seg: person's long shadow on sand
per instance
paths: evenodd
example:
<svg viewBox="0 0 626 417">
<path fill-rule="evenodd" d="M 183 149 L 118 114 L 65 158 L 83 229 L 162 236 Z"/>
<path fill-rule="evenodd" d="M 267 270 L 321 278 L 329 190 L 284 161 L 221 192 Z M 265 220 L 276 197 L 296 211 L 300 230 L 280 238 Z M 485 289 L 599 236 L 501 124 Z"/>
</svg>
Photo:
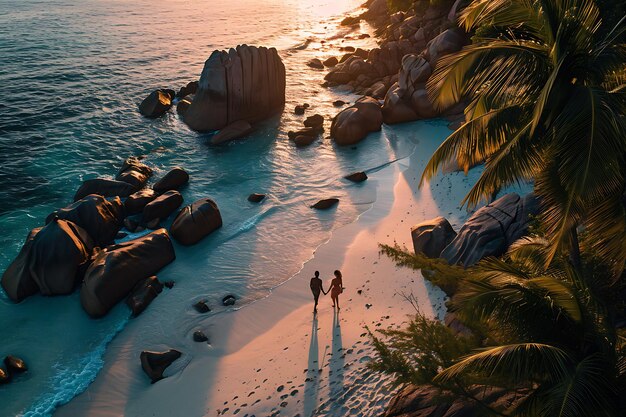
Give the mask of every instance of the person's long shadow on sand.
<svg viewBox="0 0 626 417">
<path fill-rule="evenodd" d="M 330 415 L 344 415 L 344 405 L 345 399 L 343 395 L 345 390 L 344 383 L 344 367 L 345 357 L 343 349 L 341 330 L 340 324 L 339 311 L 335 310 L 333 317 L 332 340 L 332 349 L 329 367 L 330 367 L 329 378 L 329 403 L 330 401 L 329 412 Z"/>
<path fill-rule="evenodd" d="M 318 399 L 319 381 L 320 374 L 318 336 L 317 332 L 318 326 L 318 322 L 317 315 L 314 315 L 312 322 L 311 337 L 308 359 L 308 365 L 305 382 L 304 395 L 305 395 L 303 408 L 304 408 L 304 417 L 310 417 L 317 406 Z"/>
</svg>

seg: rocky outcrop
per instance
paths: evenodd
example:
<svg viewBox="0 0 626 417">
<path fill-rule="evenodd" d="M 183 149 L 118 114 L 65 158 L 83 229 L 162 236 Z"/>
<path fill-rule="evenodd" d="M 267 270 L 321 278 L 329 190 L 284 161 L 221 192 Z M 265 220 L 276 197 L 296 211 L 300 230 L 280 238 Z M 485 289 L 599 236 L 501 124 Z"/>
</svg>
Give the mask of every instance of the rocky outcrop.
<svg viewBox="0 0 626 417">
<path fill-rule="evenodd" d="M 143 210 L 142 219 L 143 223 L 146 224 L 151 222 L 156 219 L 162 220 L 166 218 L 178 208 L 183 202 L 183 196 L 177 191 L 171 190 L 164 193 L 146 205 Z"/>
<path fill-rule="evenodd" d="M 499 256 L 506 252 L 510 245 L 524 235 L 527 231 L 532 215 L 537 214 L 539 206 L 537 200 L 533 194 L 529 194 L 522 198 L 517 193 L 511 193 L 481 208 L 471 216 L 460 230 L 455 238 L 441 253 L 441 257 L 451 264 L 459 264 L 466 267 L 474 265 L 480 260 L 489 256 Z"/>
<path fill-rule="evenodd" d="M 139 189 L 143 187 L 152 174 L 152 169 L 143 163 L 136 157 L 130 157 L 125 160 L 115 179 L 118 181 L 122 181 L 130 184 Z"/>
<path fill-rule="evenodd" d="M 124 207 L 119 197 L 115 197 L 107 199 L 99 195 L 89 195 L 75 202 L 71 205 L 50 214 L 46 220 L 46 224 L 50 223 L 55 217 L 64 220 L 69 221 L 84 229 L 93 241 L 96 246 L 104 247 L 112 243 L 123 224 L 123 220 L 125 216 Z"/>
<path fill-rule="evenodd" d="M 160 352 L 142 351 L 140 355 L 141 366 L 144 371 L 150 378 L 152 384 L 164 378 L 163 374 L 165 370 L 169 366 L 183 354 L 176 350 L 172 349 L 165 352 Z"/>
<path fill-rule="evenodd" d="M 412 239 L 415 253 L 421 253 L 430 258 L 438 258 L 443 250 L 448 246 L 457 235 L 448 221 L 443 217 L 438 217 L 434 219 L 420 223 L 412 227 L 411 232 Z"/>
<path fill-rule="evenodd" d="M 409 385 L 400 390 L 391 401 L 383 417 L 445 417 L 478 416 L 483 415 L 484 409 L 476 402 L 453 395 L 449 392 L 442 391 L 435 387 L 428 385 L 421 386 Z M 501 413 L 511 409 L 525 398 L 528 392 L 513 392 L 500 388 L 481 386 L 475 386 L 468 393 L 482 402 L 488 404 L 495 410 Z"/>
<path fill-rule="evenodd" d="M 74 196 L 74 201 L 79 200 L 91 194 L 97 194 L 106 197 L 113 197 L 117 196 L 122 197 L 127 197 L 137 191 L 138 191 L 137 187 L 126 182 L 100 178 L 95 179 L 85 180 Z"/>
<path fill-rule="evenodd" d="M 154 91 L 145 98 L 139 105 L 139 110 L 142 115 L 149 118 L 156 118 L 161 116 L 167 112 L 170 108 L 175 95 L 172 90 L 163 90 L 159 89 Z"/>
<path fill-rule="evenodd" d="M 85 311 L 91 316 L 95 318 L 104 316 L 120 301 L 124 299 L 139 282 L 155 274 L 175 259 L 174 249 L 166 229 L 161 229 L 136 239 L 112 246 L 98 252 L 87 270 L 80 292 L 81 303 Z"/>
<path fill-rule="evenodd" d="M 339 145 L 352 145 L 362 141 L 370 132 L 380 131 L 382 125 L 383 119 L 380 105 L 377 100 L 369 97 L 364 97 L 356 101 L 354 105 L 343 110 L 333 119 L 330 132 L 331 138 Z"/>
<path fill-rule="evenodd" d="M 230 124 L 222 129 L 212 137 L 210 142 L 215 145 L 224 143 L 233 140 L 241 138 L 247 135 L 253 131 L 253 127 L 248 122 L 244 120 L 240 120 Z"/>
<path fill-rule="evenodd" d="M 465 33 L 460 28 L 452 28 L 443 32 L 429 42 L 423 53 L 419 54 L 410 54 L 403 57 L 397 82 L 388 90 L 383 107 L 384 122 L 389 124 L 436 117 L 445 113 L 447 109 L 436 109 L 426 91 L 426 84 L 439 58 L 444 55 L 459 51 L 468 41 Z"/>
<path fill-rule="evenodd" d="M 217 204 L 212 200 L 207 198 L 197 201 L 181 210 L 173 222 L 170 231 L 175 240 L 184 245 L 192 245 L 198 242 L 222 226 L 222 218 Z"/>
<path fill-rule="evenodd" d="M 179 98 L 183 98 L 196 93 L 199 85 L 198 81 L 191 81 L 185 86 L 181 87 L 177 94 L 175 95 Z"/>
<path fill-rule="evenodd" d="M 214 51 L 206 62 L 200 78 L 198 89 L 191 104 L 184 114 L 183 120 L 192 129 L 198 131 L 212 131 L 221 129 L 234 122 L 242 120 L 252 124 L 268 117 L 282 109 L 285 102 L 285 68 L 275 48 L 255 47 L 242 45 L 228 51 Z"/>
<path fill-rule="evenodd" d="M 177 190 L 187 183 L 189 180 L 189 175 L 183 168 L 179 167 L 174 167 L 162 178 L 153 185 L 152 187 L 154 191 L 160 194 L 170 190 Z"/>
<path fill-rule="evenodd" d="M 163 286 L 156 276 L 152 276 L 142 280 L 137 283 L 127 298 L 126 303 L 130 309 L 133 317 L 140 315 L 157 296 L 162 292 Z"/>
</svg>

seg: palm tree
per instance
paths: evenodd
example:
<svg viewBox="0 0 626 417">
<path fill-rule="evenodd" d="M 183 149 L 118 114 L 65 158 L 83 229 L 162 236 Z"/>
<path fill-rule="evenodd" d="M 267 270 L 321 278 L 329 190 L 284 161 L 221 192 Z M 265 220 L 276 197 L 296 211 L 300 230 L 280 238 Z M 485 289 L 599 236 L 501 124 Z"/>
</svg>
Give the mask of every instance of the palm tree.
<svg viewBox="0 0 626 417">
<path fill-rule="evenodd" d="M 434 385 L 454 390 L 457 385 L 461 394 L 476 386 L 504 388 L 516 392 L 530 393 L 504 415 L 541 417 L 546 416 L 617 416 L 620 409 L 619 398 L 625 396 L 626 356 L 626 341 L 616 334 L 611 312 L 601 300 L 607 300 L 605 274 L 606 270 L 583 258 L 580 269 L 572 266 L 568 260 L 561 257 L 554 258 L 549 268 L 544 267 L 551 248 L 547 241 L 537 238 L 529 238 L 515 243 L 503 259 L 487 259 L 466 270 L 405 252 L 396 248 L 383 246 L 383 251 L 401 264 L 419 268 L 428 266 L 441 274 L 456 278 L 463 276 L 459 291 L 453 298 L 451 308 L 463 322 L 482 333 L 479 337 L 486 341 L 484 348 L 454 360 L 454 364 L 438 371 L 433 380 Z M 385 369 L 384 361 L 378 363 L 378 369 Z M 382 354 L 389 356 L 389 351 Z"/>
<path fill-rule="evenodd" d="M 437 108 L 446 108 L 462 99 L 469 99 L 466 115 L 467 122 L 447 138 L 434 154 L 424 170 L 421 183 L 432 178 L 448 162 L 455 161 L 466 170 L 479 163 L 485 162 L 484 172 L 462 203 L 473 207 L 498 192 L 502 187 L 521 182 L 534 181 L 536 193 L 542 201 L 542 221 L 551 242 L 548 262 L 561 249 L 570 249 L 577 261 L 578 246 L 576 227 L 585 225 L 594 248 L 614 270 L 614 277 L 622 272 L 626 259 L 626 212 L 623 201 L 626 182 L 626 123 L 624 117 L 626 106 L 626 45 L 624 41 L 626 26 L 624 17 L 611 27 L 604 22 L 595 0 L 475 0 L 461 13 L 460 23 L 469 33 L 474 32 L 473 43 L 457 53 L 441 58 L 428 84 L 429 93 Z"/>
</svg>

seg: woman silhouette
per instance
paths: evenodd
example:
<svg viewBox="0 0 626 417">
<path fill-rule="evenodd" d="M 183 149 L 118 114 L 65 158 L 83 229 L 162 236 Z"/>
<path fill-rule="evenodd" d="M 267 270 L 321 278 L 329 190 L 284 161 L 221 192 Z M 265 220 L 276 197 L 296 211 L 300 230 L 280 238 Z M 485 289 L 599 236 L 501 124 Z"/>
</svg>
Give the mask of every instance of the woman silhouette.
<svg viewBox="0 0 626 417">
<path fill-rule="evenodd" d="M 333 302 L 333 307 L 336 307 L 339 311 L 339 295 L 343 292 L 342 275 L 338 269 L 334 271 L 335 278 L 331 281 L 331 285 L 328 291 L 331 295 Z"/>
</svg>

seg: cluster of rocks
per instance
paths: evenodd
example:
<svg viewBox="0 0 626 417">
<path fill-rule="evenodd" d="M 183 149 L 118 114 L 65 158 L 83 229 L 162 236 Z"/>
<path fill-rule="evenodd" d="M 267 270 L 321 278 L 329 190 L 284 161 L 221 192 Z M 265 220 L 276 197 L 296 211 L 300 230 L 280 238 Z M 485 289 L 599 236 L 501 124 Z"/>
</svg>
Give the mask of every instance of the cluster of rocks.
<svg viewBox="0 0 626 417">
<path fill-rule="evenodd" d="M 150 93 L 139 105 L 139 110 L 142 115 L 148 118 L 157 118 L 163 115 L 175 104 L 177 104 L 177 111 L 180 115 L 189 106 L 198 87 L 198 81 L 192 81 L 179 89 L 178 93 L 171 89 L 158 89 Z"/>
<path fill-rule="evenodd" d="M 142 115 L 151 118 L 162 117 L 175 103 L 177 112 L 185 123 L 192 129 L 201 132 L 217 132 L 211 139 L 211 144 L 219 144 L 246 136 L 253 130 L 253 124 L 281 111 L 285 103 L 285 90 L 286 84 L 285 67 L 276 49 L 244 45 L 240 45 L 235 48 L 214 51 L 206 61 L 199 81 L 194 81 L 181 88 L 177 93 L 170 89 L 159 89 L 154 91 L 140 103 L 139 108 Z"/>
<path fill-rule="evenodd" d="M 29 369 L 23 360 L 17 357 L 9 355 L 4 358 L 4 367 L 0 367 L 0 385 L 6 384 L 12 381 L 15 376 L 24 373 Z"/>
<path fill-rule="evenodd" d="M 362 20 L 367 20 L 378 28 L 378 33 L 383 40 L 380 46 L 371 50 L 355 49 L 342 56 L 325 77 L 329 85 L 348 85 L 354 92 L 380 99 L 384 98 L 390 87 L 398 81 L 403 57 L 408 54 L 414 54 L 431 49 L 429 43 L 439 35 L 454 26 L 454 17 L 450 18 L 451 11 L 456 10 L 451 0 L 443 0 L 432 6 L 428 0 L 417 1 L 407 12 L 400 11 L 390 15 L 386 0 L 374 0 L 366 3 L 367 10 L 362 15 L 345 19 L 343 24 L 355 24 Z"/>
<path fill-rule="evenodd" d="M 315 114 L 306 118 L 303 123 L 304 127 L 298 130 L 288 132 L 288 138 L 294 142 L 297 147 L 305 147 L 311 144 L 320 138 L 324 131 L 324 125 L 325 117 L 319 114 Z M 304 114 L 304 109 L 308 108 L 307 104 L 302 106 L 297 106 L 295 110 L 295 114 Z"/>
<path fill-rule="evenodd" d="M 415 252 L 424 254 L 428 257 L 445 259 L 449 264 L 467 267 L 474 265 L 483 258 L 491 256 L 499 256 L 505 253 L 511 244 L 526 234 L 532 217 L 538 213 L 539 207 L 538 201 L 532 193 L 522 197 L 515 193 L 510 193 L 479 209 L 470 217 L 457 234 L 446 218 L 440 217 L 418 224 L 411 229 L 411 233 Z"/>
<path fill-rule="evenodd" d="M 99 178 L 84 181 L 74 196 L 75 203 L 49 214 L 43 227 L 34 229 L 30 232 L 19 254 L 3 274 L 1 284 L 7 295 L 16 302 L 37 293 L 48 296 L 69 294 L 80 286 L 80 299 L 84 310 L 92 317 L 102 317 L 125 297 L 133 315 L 139 315 L 161 291 L 163 286 L 156 277 L 157 272 L 176 259 L 169 233 L 183 245 L 194 244 L 221 226 L 222 220 L 216 204 L 207 198 L 181 209 L 169 230 L 160 228 L 160 222 L 172 214 L 183 202 L 182 194 L 175 190 L 188 182 L 190 176 L 181 168 L 175 167 L 150 187 L 145 186 L 154 171 L 138 158 L 132 157 L 126 160 L 114 179 Z M 131 232 L 138 232 L 150 228 L 155 230 L 139 238 L 116 244 L 114 240 L 127 234 L 119 232 L 124 226 Z"/>
<path fill-rule="evenodd" d="M 445 116 L 452 122 L 451 127 L 456 128 L 464 121 L 464 103 L 460 102 L 446 109 L 436 108 L 426 90 L 426 85 L 440 57 L 458 51 L 469 42 L 469 37 L 464 31 L 453 24 L 459 2 L 442 1 L 432 6 L 428 0 L 414 2 L 413 6 L 408 12 L 398 12 L 390 15 L 385 0 L 374 0 L 367 3 L 368 10 L 360 16 L 348 18 L 344 23 L 351 24 L 365 18 L 376 25 L 383 40 L 382 45 L 369 51 L 354 48 L 339 59 L 325 61 L 321 65 L 332 67 L 325 77 L 326 85 L 346 85 L 353 91 L 368 97 L 359 101 L 368 103 L 367 114 L 359 109 L 357 104 L 344 110 L 336 116 L 331 129 L 331 137 L 341 144 L 351 145 L 365 138 L 370 132 L 379 130 L 383 122 L 389 124 Z M 377 101 L 383 99 L 382 108 Z"/>
</svg>

